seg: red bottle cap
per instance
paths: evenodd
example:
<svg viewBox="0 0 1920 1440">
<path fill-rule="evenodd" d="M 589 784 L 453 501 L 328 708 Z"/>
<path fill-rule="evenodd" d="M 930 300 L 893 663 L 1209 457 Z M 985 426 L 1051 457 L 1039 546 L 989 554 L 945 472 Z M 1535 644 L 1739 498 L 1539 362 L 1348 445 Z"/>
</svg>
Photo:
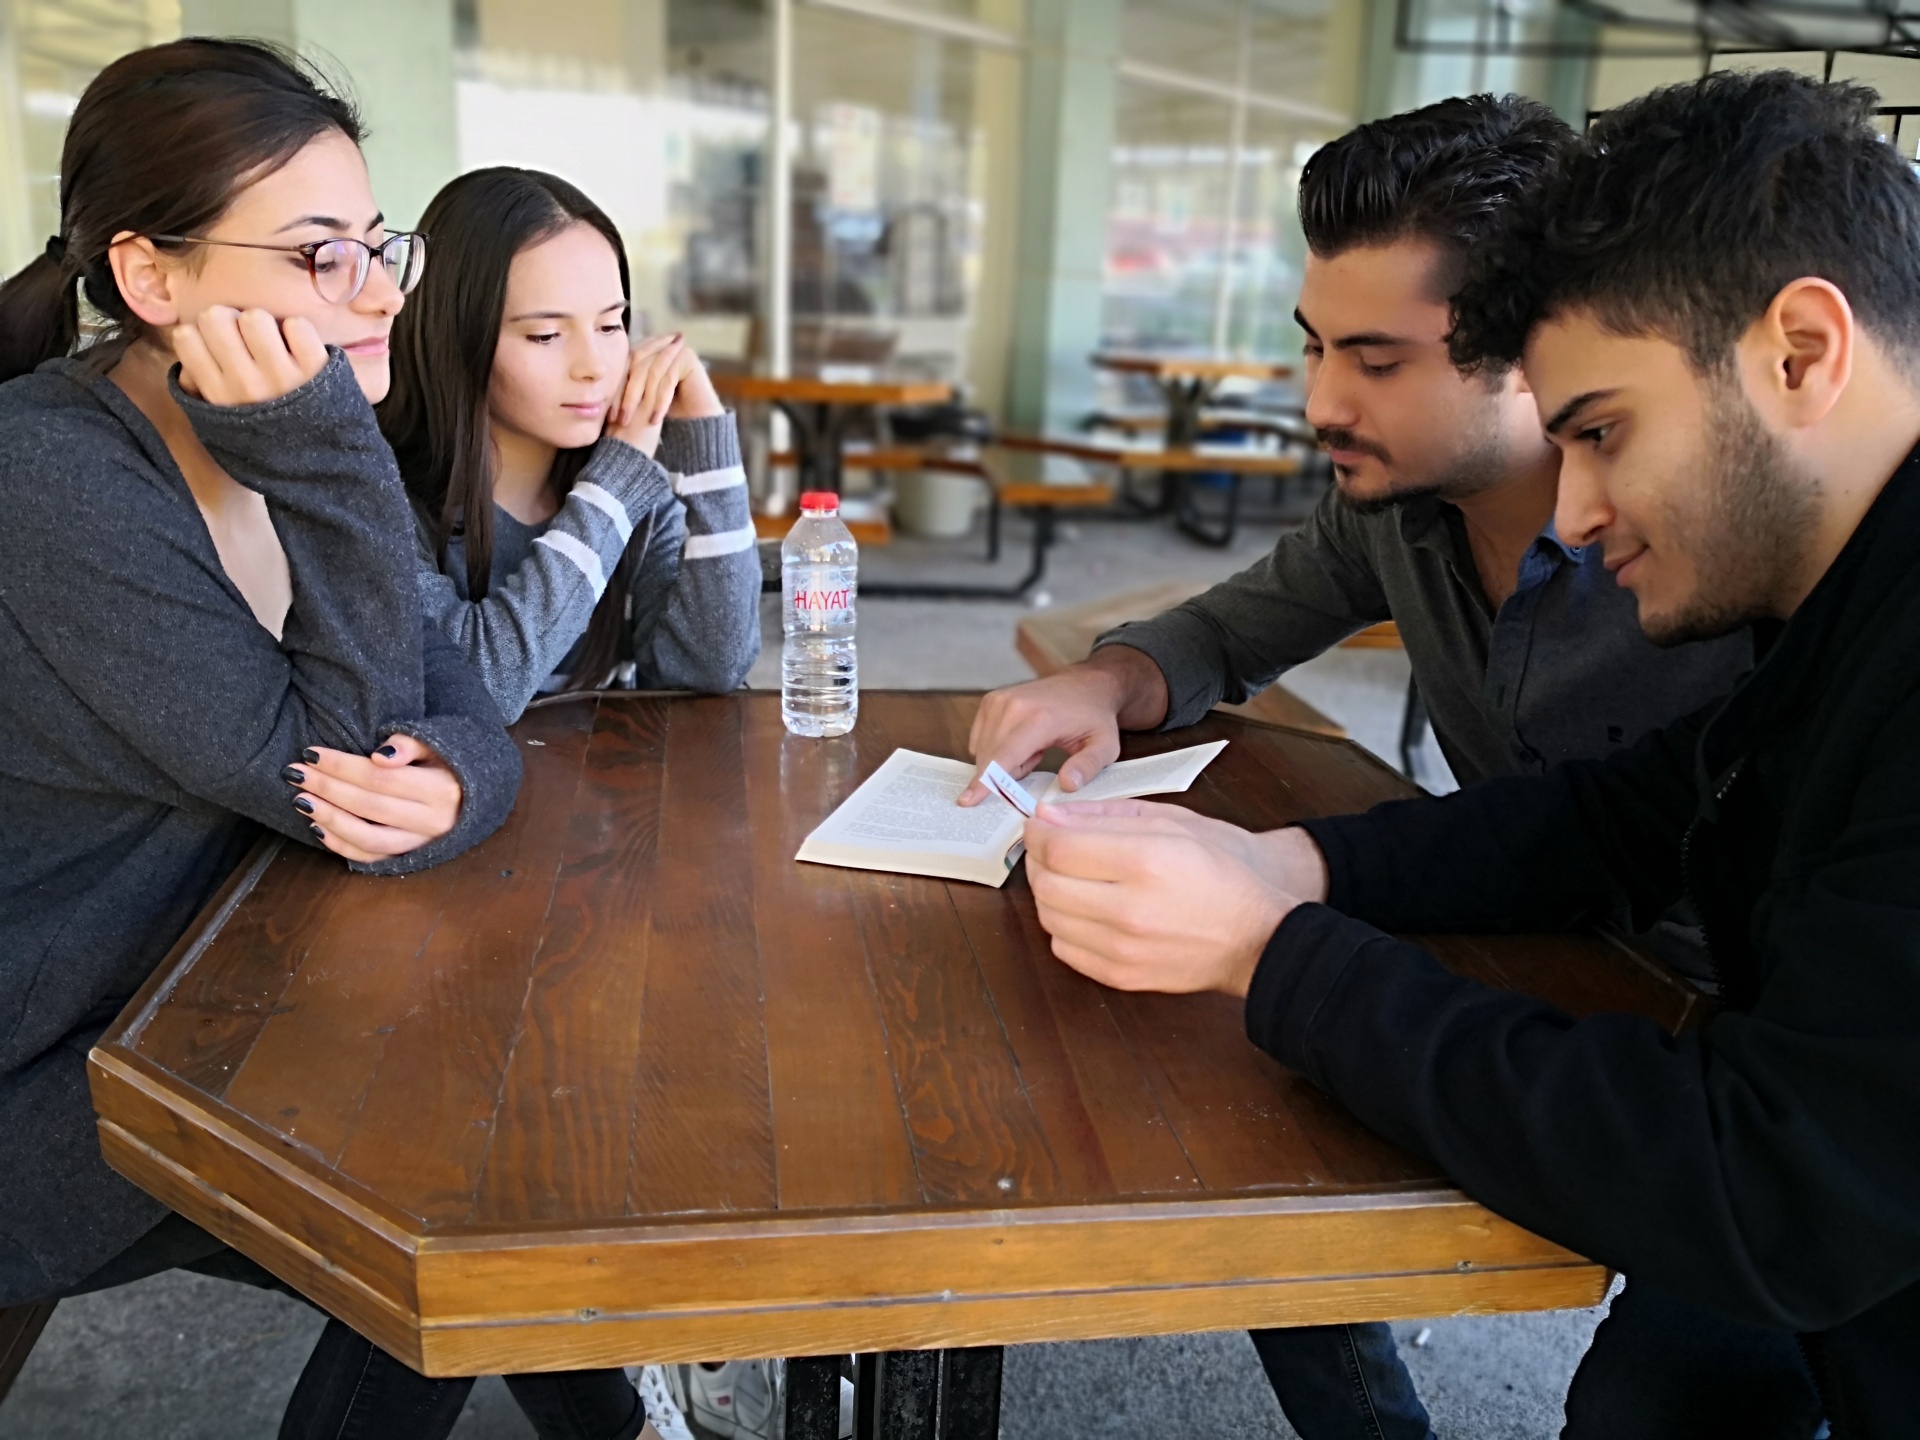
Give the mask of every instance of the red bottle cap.
<svg viewBox="0 0 1920 1440">
<path fill-rule="evenodd" d="M 802 514 L 837 514 L 839 508 L 840 498 L 837 493 L 828 491 L 803 492 L 798 500 Z"/>
</svg>

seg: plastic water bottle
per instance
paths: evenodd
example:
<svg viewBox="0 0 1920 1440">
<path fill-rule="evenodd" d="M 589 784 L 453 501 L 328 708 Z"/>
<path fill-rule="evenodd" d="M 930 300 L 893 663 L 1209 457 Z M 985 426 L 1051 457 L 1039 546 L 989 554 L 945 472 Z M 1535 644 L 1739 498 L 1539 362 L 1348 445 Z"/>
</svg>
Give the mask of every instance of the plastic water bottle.
<svg viewBox="0 0 1920 1440">
<path fill-rule="evenodd" d="M 807 737 L 834 737 L 853 729 L 858 711 L 855 603 L 857 588 L 857 545 L 839 515 L 839 495 L 821 490 L 800 496 L 801 516 L 782 544 L 782 586 L 783 596 L 782 717 L 789 732 Z"/>
</svg>

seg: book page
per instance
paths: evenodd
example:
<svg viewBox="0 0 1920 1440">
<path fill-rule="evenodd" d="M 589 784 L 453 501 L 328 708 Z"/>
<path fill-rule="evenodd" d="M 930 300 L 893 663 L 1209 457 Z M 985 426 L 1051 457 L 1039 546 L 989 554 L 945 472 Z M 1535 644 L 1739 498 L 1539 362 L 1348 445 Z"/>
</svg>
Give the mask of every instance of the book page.
<svg viewBox="0 0 1920 1440">
<path fill-rule="evenodd" d="M 1222 740 L 1147 757 L 1113 763 L 1077 791 L 1067 792 L 1054 787 L 1043 797 L 1050 802 L 1068 803 L 1140 797 L 1186 791 L 1228 742 Z"/>
<path fill-rule="evenodd" d="M 971 764 L 899 749 L 816 830 L 810 840 L 877 850 L 913 850 L 984 856 L 1002 853 L 1023 824 L 1023 817 L 998 798 L 964 809 L 955 802 L 972 777 Z"/>
</svg>

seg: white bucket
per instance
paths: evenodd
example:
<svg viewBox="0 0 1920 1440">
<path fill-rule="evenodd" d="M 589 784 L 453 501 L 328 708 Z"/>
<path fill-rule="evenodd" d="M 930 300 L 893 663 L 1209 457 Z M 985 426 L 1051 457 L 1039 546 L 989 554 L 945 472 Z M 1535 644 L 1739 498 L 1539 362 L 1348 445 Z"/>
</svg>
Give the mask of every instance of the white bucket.
<svg viewBox="0 0 1920 1440">
<path fill-rule="evenodd" d="M 920 537 L 949 539 L 965 536 L 970 530 L 974 512 L 984 501 L 984 487 L 980 480 L 969 475 L 924 471 L 908 471 L 895 476 L 894 513 L 903 531 Z"/>
</svg>

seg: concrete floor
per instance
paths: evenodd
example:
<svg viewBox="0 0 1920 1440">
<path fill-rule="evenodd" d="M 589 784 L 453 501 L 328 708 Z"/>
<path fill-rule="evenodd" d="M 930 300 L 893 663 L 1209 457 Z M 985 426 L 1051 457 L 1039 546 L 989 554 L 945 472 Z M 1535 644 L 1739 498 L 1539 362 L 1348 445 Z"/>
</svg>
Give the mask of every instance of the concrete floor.
<svg viewBox="0 0 1920 1440">
<path fill-rule="evenodd" d="M 315 1314 L 289 1299 L 195 1276 L 171 1275 L 62 1305 L 0 1412 L 3 1440 L 86 1440 L 132 1434 L 144 1440 L 264 1440 L 275 1433 L 281 1409 L 320 1324 Z M 1244 1334 L 1222 1333 L 1085 1344 L 1022 1346 L 1009 1351 L 1002 1434 L 1009 1440 L 1159 1440 L 1180 1436 L 1291 1438 Z M 1444 1319 L 1399 1325 L 1403 1348 L 1440 1435 L 1448 1440 L 1543 1440 L 1559 1431 L 1561 1396 L 1600 1312 L 1582 1311 L 1539 1315 Z M 1012 630 L 1027 605 L 871 600 L 860 611 L 861 678 L 869 687 L 989 687 L 1025 678 L 1028 671 L 1011 648 Z M 1070 529 L 1042 598 L 1064 604 L 1174 578 L 1208 579 L 1232 572 L 1272 545 L 1277 526 L 1248 527 L 1231 552 L 1205 550 L 1157 525 L 1084 523 Z M 1335 652 L 1292 673 L 1285 682 L 1380 754 L 1393 758 L 1407 673 L 1404 657 L 1390 651 Z M 863 575 L 981 577 L 976 548 L 904 541 L 865 556 Z M 529 1440 L 532 1434 L 499 1381 L 479 1382 L 456 1433 L 458 1440 Z M 1418 762 L 1428 788 L 1451 788 L 1430 740 Z M 750 683 L 777 684 L 777 643 L 769 646 Z M 778 642 L 778 609 L 767 610 L 767 634 Z M 1427 1345 L 1410 1344 L 1421 1329 L 1430 1329 Z"/>
</svg>

